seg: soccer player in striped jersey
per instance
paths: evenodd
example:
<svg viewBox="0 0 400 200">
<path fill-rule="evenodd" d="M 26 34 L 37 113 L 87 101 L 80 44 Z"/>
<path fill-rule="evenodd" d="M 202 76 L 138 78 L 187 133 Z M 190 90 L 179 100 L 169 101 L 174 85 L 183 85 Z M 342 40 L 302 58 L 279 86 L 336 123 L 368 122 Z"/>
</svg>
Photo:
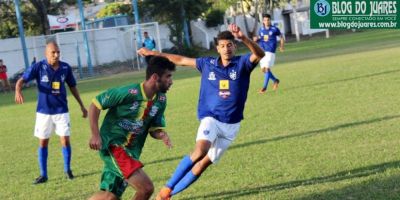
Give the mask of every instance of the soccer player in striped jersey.
<svg viewBox="0 0 400 200">
<path fill-rule="evenodd" d="M 264 51 L 253 41 L 243 34 L 239 27 L 232 23 L 229 27 L 230 31 L 225 31 L 218 34 L 216 41 L 217 49 L 220 57 L 210 57 L 190 58 L 178 55 L 157 52 L 142 48 L 137 52 L 143 56 L 154 55 L 164 56 L 177 65 L 193 67 L 200 71 L 201 75 L 201 82 L 198 106 L 198 116 L 200 123 L 197 133 L 196 144 L 193 152 L 183 158 L 172 176 L 156 197 L 158 199 L 168 199 L 173 195 L 177 194 L 185 189 L 199 178 L 202 173 L 212 164 L 217 162 L 230 145 L 237 135 L 240 127 L 240 122 L 243 118 L 243 113 L 250 81 L 250 74 L 264 55 Z M 251 53 L 245 55 L 235 56 L 236 47 L 235 42 L 235 38 L 240 39 L 249 49 Z"/>
<path fill-rule="evenodd" d="M 171 147 L 171 142 L 168 135 L 164 130 L 165 126 L 164 113 L 166 106 L 166 93 L 172 84 L 172 73 L 175 69 L 175 65 L 167 59 L 163 57 L 154 57 L 149 60 L 146 72 L 146 80 L 141 83 L 136 83 L 121 87 L 110 89 L 100 94 L 94 98 L 90 107 L 89 112 L 90 125 L 92 134 L 89 143 L 90 148 L 94 150 L 99 150 L 100 156 L 104 163 L 104 167 L 101 178 L 100 191 L 92 196 L 90 200 L 116 199 L 120 199 L 127 185 L 131 185 L 136 191 L 135 196 L 132 198 L 136 200 L 143 199 L 149 199 L 153 193 L 154 187 L 151 180 L 142 169 L 143 165 L 139 160 L 143 146 L 149 133 L 153 138 L 162 140 L 169 147 Z M 105 110 L 108 109 L 107 113 L 99 131 L 98 121 L 101 110 Z"/>
</svg>

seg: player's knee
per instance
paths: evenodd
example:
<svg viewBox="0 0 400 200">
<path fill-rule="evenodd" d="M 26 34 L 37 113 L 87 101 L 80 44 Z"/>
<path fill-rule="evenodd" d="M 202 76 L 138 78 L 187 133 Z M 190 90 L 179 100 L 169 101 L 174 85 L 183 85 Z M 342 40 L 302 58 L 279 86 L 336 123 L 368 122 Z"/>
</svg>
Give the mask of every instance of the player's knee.
<svg viewBox="0 0 400 200">
<path fill-rule="evenodd" d="M 154 185 L 151 183 L 146 183 L 142 185 L 141 190 L 140 192 L 144 195 L 150 197 L 154 192 Z"/>
</svg>

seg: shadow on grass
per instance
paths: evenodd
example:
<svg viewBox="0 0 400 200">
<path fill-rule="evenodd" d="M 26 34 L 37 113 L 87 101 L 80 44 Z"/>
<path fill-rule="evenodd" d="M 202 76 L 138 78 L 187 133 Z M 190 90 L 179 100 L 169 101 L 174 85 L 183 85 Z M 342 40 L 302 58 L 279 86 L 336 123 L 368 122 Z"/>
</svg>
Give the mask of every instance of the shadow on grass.
<svg viewBox="0 0 400 200">
<path fill-rule="evenodd" d="M 353 81 L 353 80 L 366 78 L 383 75 L 400 72 L 400 69 L 396 69 L 398 70 L 392 70 L 375 73 L 368 74 L 364 75 L 358 76 L 342 79 L 335 80 L 322 82 L 309 84 L 298 86 L 286 88 L 283 88 L 282 91 L 295 90 L 295 89 L 311 87 L 319 86 L 323 85 L 327 85 L 340 82 Z"/>
<path fill-rule="evenodd" d="M 332 131 L 336 131 L 340 129 L 346 128 L 350 128 L 356 126 L 364 125 L 393 119 L 400 118 L 400 115 L 390 115 L 392 116 L 387 116 L 379 118 L 372 119 L 361 121 L 349 123 L 340 124 L 335 126 L 314 130 L 297 133 L 288 135 L 273 137 L 275 138 L 263 139 L 259 140 L 245 143 L 232 145 L 229 149 L 234 149 L 241 148 L 254 145 L 263 144 L 269 142 L 273 142 L 288 139 L 299 137 L 307 136 L 311 136 L 328 132 Z M 147 165 L 155 164 L 160 163 L 172 161 L 179 160 L 183 158 L 183 154 L 182 156 L 180 156 L 156 160 L 145 163 Z"/>
<path fill-rule="evenodd" d="M 361 184 L 352 185 L 347 187 L 342 188 L 309 195 L 301 198 L 296 198 L 296 200 L 318 200 L 322 199 L 327 200 L 332 200 L 355 199 L 363 199 L 386 200 L 396 200 L 400 199 L 400 185 L 399 181 L 400 179 L 400 175 L 397 175 L 386 178 L 382 180 L 370 180 Z"/>
<path fill-rule="evenodd" d="M 208 194 L 200 196 L 195 196 L 188 198 L 183 198 L 185 199 L 234 199 L 243 196 L 252 195 L 260 193 L 264 193 L 270 191 L 276 191 L 293 188 L 301 186 L 315 185 L 320 184 L 340 181 L 370 176 L 385 172 L 386 170 L 400 167 L 400 161 L 393 161 L 374 165 L 358 168 L 351 170 L 338 172 L 338 173 L 327 176 L 318 177 L 309 179 L 292 181 L 289 182 L 271 185 L 266 185 L 258 187 L 246 188 L 246 187 L 235 190 L 228 191 Z M 397 186 L 394 182 L 390 184 L 390 187 L 394 187 L 399 188 L 398 181 L 397 182 Z M 320 199 L 330 199 L 328 198 L 317 198 Z M 353 198 L 356 199 L 366 199 L 364 198 Z M 368 191 L 372 193 L 375 191 Z M 378 190 L 380 188 L 375 188 Z"/>
<path fill-rule="evenodd" d="M 332 131 L 336 131 L 340 129 L 349 128 L 356 126 L 364 125 L 374 123 L 376 123 L 393 119 L 400 118 L 400 115 L 393 115 L 389 116 L 384 117 L 371 119 L 362 121 L 347 123 L 341 124 L 334 126 L 331 127 L 314 130 L 297 133 L 291 134 L 289 135 L 279 136 L 272 138 L 259 140 L 240 144 L 237 144 L 230 147 L 230 149 L 242 148 L 245 147 L 253 145 L 261 144 L 269 142 L 273 142 L 277 141 L 299 137 L 307 136 L 311 136 L 328 132 Z"/>
</svg>

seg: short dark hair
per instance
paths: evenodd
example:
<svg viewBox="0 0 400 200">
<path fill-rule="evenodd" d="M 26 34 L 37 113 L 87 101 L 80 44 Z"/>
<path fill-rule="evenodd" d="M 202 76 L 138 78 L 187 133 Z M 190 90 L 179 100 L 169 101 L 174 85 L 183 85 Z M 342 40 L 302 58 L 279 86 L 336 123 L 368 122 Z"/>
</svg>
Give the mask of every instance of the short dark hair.
<svg viewBox="0 0 400 200">
<path fill-rule="evenodd" d="M 1 60 L 0 58 L 0 62 L 3 62 L 2 58 Z"/>
<path fill-rule="evenodd" d="M 267 18 L 271 19 L 271 15 L 269 14 L 263 14 L 263 16 L 262 14 L 263 18 Z"/>
<path fill-rule="evenodd" d="M 149 56 L 145 58 L 148 63 L 148 65 L 146 71 L 146 80 L 148 80 L 154 73 L 161 77 L 166 71 L 167 70 L 171 71 L 175 71 L 176 67 L 176 65 L 172 62 L 166 58 L 161 56 Z"/>
<path fill-rule="evenodd" d="M 222 31 L 224 32 L 220 32 L 217 36 L 217 38 L 214 38 L 214 41 L 215 45 L 218 45 L 219 40 L 228 40 L 235 41 L 235 39 L 233 35 L 230 31 Z"/>
</svg>

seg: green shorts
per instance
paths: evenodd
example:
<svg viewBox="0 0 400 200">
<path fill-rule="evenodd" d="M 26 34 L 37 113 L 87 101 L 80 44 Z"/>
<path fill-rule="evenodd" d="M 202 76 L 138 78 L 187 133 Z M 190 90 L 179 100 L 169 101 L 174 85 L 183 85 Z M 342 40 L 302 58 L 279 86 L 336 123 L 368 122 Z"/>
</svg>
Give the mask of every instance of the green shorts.
<svg viewBox="0 0 400 200">
<path fill-rule="evenodd" d="M 116 146 L 110 146 L 109 149 L 100 151 L 100 156 L 104 163 L 104 168 L 102 174 L 100 188 L 102 190 L 111 192 L 120 198 L 125 190 L 128 184 L 125 180 L 129 178 L 134 172 L 143 167 L 143 165 L 140 161 L 136 160 L 127 153 L 124 147 Z"/>
</svg>

